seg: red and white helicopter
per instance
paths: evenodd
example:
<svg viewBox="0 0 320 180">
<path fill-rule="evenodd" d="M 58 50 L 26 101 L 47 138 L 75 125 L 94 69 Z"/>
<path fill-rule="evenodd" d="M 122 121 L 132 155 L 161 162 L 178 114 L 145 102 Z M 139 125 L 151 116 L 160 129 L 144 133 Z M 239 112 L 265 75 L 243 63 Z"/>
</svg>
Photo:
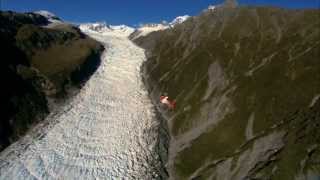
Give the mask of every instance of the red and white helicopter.
<svg viewBox="0 0 320 180">
<path fill-rule="evenodd" d="M 160 103 L 161 103 L 165 105 L 170 109 L 172 109 L 172 110 L 176 108 L 176 101 L 172 100 L 171 99 L 170 101 L 168 96 L 160 96 Z"/>
</svg>

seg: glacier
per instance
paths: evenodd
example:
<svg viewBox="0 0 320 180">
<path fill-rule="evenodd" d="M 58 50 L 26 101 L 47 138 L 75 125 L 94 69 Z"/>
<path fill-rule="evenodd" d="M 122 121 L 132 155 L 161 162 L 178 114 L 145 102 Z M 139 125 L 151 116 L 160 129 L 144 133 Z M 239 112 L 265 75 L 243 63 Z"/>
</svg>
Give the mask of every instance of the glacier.
<svg viewBox="0 0 320 180">
<path fill-rule="evenodd" d="M 39 124 L 24 137 L 10 146 L 0 154 L 0 179 L 129 179 L 160 179 L 163 166 L 155 150 L 158 142 L 157 130 L 160 126 L 155 116 L 155 111 L 150 99 L 141 79 L 140 66 L 146 58 L 143 50 L 132 43 L 127 37 L 128 31 L 118 28 L 114 31 L 100 33 L 89 29 L 81 25 L 83 31 L 95 39 L 103 43 L 106 49 L 101 57 L 101 65 L 82 88 L 79 93 L 69 100 L 70 102 L 48 116 L 43 124 Z"/>
</svg>

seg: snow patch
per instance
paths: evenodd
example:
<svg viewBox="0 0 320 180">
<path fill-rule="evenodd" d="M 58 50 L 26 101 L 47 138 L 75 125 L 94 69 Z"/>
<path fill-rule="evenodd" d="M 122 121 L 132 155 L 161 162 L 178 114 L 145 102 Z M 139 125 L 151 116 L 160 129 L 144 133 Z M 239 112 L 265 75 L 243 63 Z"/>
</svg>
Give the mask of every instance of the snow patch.
<svg viewBox="0 0 320 180">
<path fill-rule="evenodd" d="M 179 16 L 177 17 L 169 23 L 163 23 L 157 24 L 153 23 L 142 25 L 134 32 L 134 37 L 133 35 L 132 40 L 136 39 L 140 37 L 146 36 L 151 33 L 154 32 L 169 29 L 167 28 L 172 28 L 177 25 L 182 23 L 191 17 L 192 16 L 186 15 L 182 15 L 184 16 Z"/>
<path fill-rule="evenodd" d="M 41 15 L 47 18 L 50 23 L 62 23 L 62 21 L 59 17 L 52 13 L 48 11 L 44 10 L 39 10 L 41 11 L 36 11 L 33 13 Z"/>
<path fill-rule="evenodd" d="M 207 9 L 211 11 L 215 10 L 216 8 L 216 6 L 212 5 L 210 5 Z"/>
<path fill-rule="evenodd" d="M 33 12 L 40 15 L 41 15 L 49 19 L 50 18 L 56 18 L 58 17 L 54 14 L 48 11 L 42 10 L 38 11 Z"/>
<path fill-rule="evenodd" d="M 132 38 L 133 40 L 138 38 L 141 37 L 146 36 L 151 33 L 157 31 L 165 30 L 166 29 L 170 27 L 164 24 L 146 24 L 148 25 L 144 25 L 139 28 L 135 31 L 135 36 Z"/>
<path fill-rule="evenodd" d="M 180 16 L 176 17 L 171 23 L 168 24 L 172 27 L 176 26 L 175 25 L 183 23 L 185 21 L 191 17 L 188 15 L 183 15 L 185 16 Z"/>
</svg>

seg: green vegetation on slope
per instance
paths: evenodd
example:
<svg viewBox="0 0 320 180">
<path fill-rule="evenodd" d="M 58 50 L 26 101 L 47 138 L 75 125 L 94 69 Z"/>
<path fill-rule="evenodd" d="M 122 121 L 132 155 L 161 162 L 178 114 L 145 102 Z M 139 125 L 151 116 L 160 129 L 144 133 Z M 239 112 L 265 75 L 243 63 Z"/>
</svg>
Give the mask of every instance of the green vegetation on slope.
<svg viewBox="0 0 320 180">
<path fill-rule="evenodd" d="M 202 179 L 210 178 L 217 179 L 242 179 L 257 176 L 257 166 L 262 177 L 270 176 L 274 179 L 292 179 L 296 177 L 305 177 L 320 174 L 318 170 L 311 173 L 310 161 L 304 161 L 310 156 L 309 147 L 313 147 L 312 154 L 320 153 L 319 142 L 319 133 L 311 126 L 319 123 L 319 109 L 313 109 L 313 113 L 309 112 L 311 101 L 319 101 L 320 89 L 320 10 L 289 10 L 265 7 L 240 7 L 238 8 L 219 8 L 213 11 L 207 11 L 197 17 L 193 17 L 172 29 L 152 33 L 148 36 L 137 39 L 136 43 L 149 50 L 148 54 L 149 58 L 145 64 L 146 74 L 146 81 L 151 88 L 152 97 L 159 97 L 159 92 L 166 92 L 171 97 L 177 100 L 178 106 L 174 112 L 167 112 L 170 118 L 169 127 L 172 137 L 170 148 L 169 170 L 172 177 L 177 179 L 195 177 Z M 303 120 L 293 117 L 289 124 L 295 124 L 290 128 L 283 127 L 273 130 L 269 130 L 285 121 L 297 111 L 302 111 L 306 114 Z M 235 170 L 225 168 L 231 160 L 240 167 L 252 168 Z M 240 160 L 246 157 L 246 152 L 251 155 L 260 154 L 261 159 L 253 159 Z M 305 133 L 300 142 L 293 140 L 298 132 Z M 304 130 L 296 129 L 297 126 L 308 126 L 313 130 Z M 283 142 L 276 146 L 274 142 L 279 139 Z M 299 164 L 306 163 L 302 172 Z M 274 150 L 278 153 L 271 156 L 269 152 Z M 241 147 L 250 141 L 252 146 L 247 146 Z M 320 161 L 319 157 L 313 163 Z M 278 134 L 283 131 L 286 135 Z"/>
<path fill-rule="evenodd" d="M 60 25 L 51 29 L 46 29 L 32 25 L 24 25 L 19 29 L 15 38 L 18 47 L 24 51 L 27 55 L 31 66 L 37 69 L 54 83 L 59 92 L 64 88 L 63 86 L 69 79 L 71 74 L 93 54 L 97 54 L 101 49 L 101 45 L 92 39 L 84 36 L 81 32 L 77 32 L 73 26 L 69 25 Z"/>
</svg>

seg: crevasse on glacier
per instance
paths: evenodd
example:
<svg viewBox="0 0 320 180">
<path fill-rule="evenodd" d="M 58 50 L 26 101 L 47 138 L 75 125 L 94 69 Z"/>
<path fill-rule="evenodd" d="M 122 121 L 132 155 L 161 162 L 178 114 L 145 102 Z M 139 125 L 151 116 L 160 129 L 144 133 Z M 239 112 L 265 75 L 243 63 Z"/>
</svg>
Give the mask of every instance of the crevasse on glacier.
<svg viewBox="0 0 320 180">
<path fill-rule="evenodd" d="M 126 36 L 114 32 L 110 34 L 101 34 L 83 29 L 91 36 L 104 44 L 106 49 L 103 55 L 101 64 L 96 72 L 80 91 L 63 110 L 54 115 L 48 116 L 47 123 L 54 120 L 56 123 L 36 137 L 27 136 L 11 146 L 0 155 L 0 179 L 119 179 L 154 179 L 160 176 L 158 158 L 154 151 L 157 141 L 157 135 L 153 129 L 158 126 L 154 113 L 153 107 L 143 86 L 140 75 L 140 67 L 145 58 L 144 51 L 133 44 Z"/>
</svg>

